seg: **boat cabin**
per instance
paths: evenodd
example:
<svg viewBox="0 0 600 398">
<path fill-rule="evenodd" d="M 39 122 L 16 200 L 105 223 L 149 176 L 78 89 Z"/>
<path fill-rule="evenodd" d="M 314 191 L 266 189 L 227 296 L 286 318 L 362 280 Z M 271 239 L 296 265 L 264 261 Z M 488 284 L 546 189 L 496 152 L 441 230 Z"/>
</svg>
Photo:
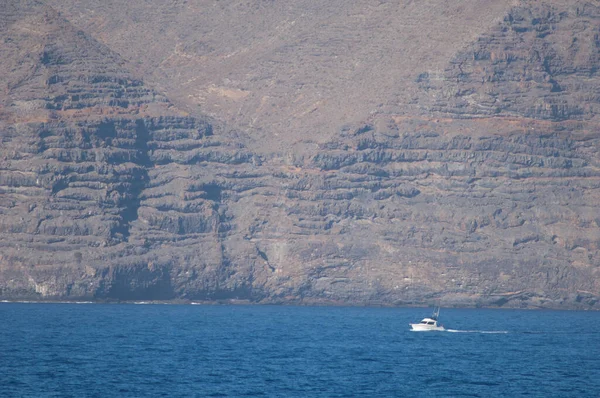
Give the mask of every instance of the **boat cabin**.
<svg viewBox="0 0 600 398">
<path fill-rule="evenodd" d="M 433 313 L 431 317 L 427 317 L 422 319 L 419 323 L 414 323 L 416 324 L 411 323 L 409 324 L 414 331 L 442 331 L 446 329 L 440 324 L 439 326 L 437 320 L 439 313 L 439 308 L 436 308 Z"/>
</svg>

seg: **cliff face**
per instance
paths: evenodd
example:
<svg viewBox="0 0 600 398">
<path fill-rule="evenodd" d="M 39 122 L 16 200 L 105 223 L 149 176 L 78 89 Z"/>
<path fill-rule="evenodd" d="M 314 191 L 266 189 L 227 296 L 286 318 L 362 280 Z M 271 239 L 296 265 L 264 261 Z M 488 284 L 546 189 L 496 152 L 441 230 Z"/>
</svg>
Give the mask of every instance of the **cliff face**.
<svg viewBox="0 0 600 398">
<path fill-rule="evenodd" d="M 248 163 L 252 157 L 241 148 L 222 143 L 213 137 L 213 127 L 208 121 L 189 117 L 174 108 L 164 97 L 149 89 L 122 66 L 123 62 L 117 55 L 76 29 L 50 8 L 36 2 L 22 3 L 4 8 L 2 30 L 4 40 L 2 69 L 9 71 L 5 84 L 6 92 L 1 110 L 3 118 L 0 156 L 1 214 L 0 227 L 2 251 L 0 263 L 1 280 L 0 293 L 4 297 L 172 298 L 176 296 L 169 272 L 181 264 L 218 268 L 222 262 L 218 243 L 217 235 L 221 219 L 210 182 L 203 184 L 195 174 L 206 175 L 200 166 L 193 170 L 192 164 L 204 163 L 216 167 Z M 202 242 L 196 242 L 192 255 L 177 249 L 178 241 L 208 233 L 207 250 L 202 250 Z M 163 245 L 172 245 L 171 249 L 159 250 Z M 175 251 L 180 258 L 170 259 Z M 211 278 L 209 284 L 219 283 Z"/>
<path fill-rule="evenodd" d="M 414 81 L 423 68 L 442 69 L 459 48 L 468 44 L 500 20 L 511 6 L 512 0 L 463 0 L 457 5 L 442 0 L 398 1 L 331 0 L 324 2 L 301 0 L 283 2 L 222 0 L 194 0 L 165 3 L 131 0 L 124 5 L 118 0 L 98 2 L 75 0 L 48 1 L 71 21 L 143 70 L 146 81 L 163 88 L 171 100 L 191 113 L 202 112 L 250 133 L 252 137 L 246 144 L 259 153 L 285 152 L 292 146 L 307 141 L 323 143 L 335 138 L 341 126 L 363 122 L 370 115 L 389 103 L 411 101 L 418 89 Z"/>
<path fill-rule="evenodd" d="M 134 65 L 135 42 L 120 42 L 125 60 L 79 28 L 110 44 L 122 27 L 109 4 L 97 9 L 83 1 L 68 5 L 78 28 L 44 3 L 8 3 L 0 12 L 0 67 L 3 91 L 0 112 L 0 297 L 10 298 L 249 300 L 253 302 L 416 303 L 439 300 L 445 305 L 488 305 L 596 308 L 600 294 L 599 138 L 597 110 L 600 81 L 597 77 L 599 8 L 591 3 L 524 2 L 514 7 L 495 1 L 487 30 L 475 24 L 478 35 L 464 45 L 473 32 L 465 33 L 451 58 L 446 50 L 420 69 L 399 68 L 398 75 L 412 76 L 409 83 L 401 79 L 378 94 L 372 88 L 385 83 L 378 79 L 367 92 L 382 105 L 359 123 L 352 119 L 343 125 L 311 119 L 308 125 L 325 130 L 300 135 L 289 151 L 274 143 L 280 132 L 284 144 L 296 133 L 277 124 L 259 134 L 254 130 L 224 129 L 222 123 L 191 110 L 194 104 L 179 97 L 177 107 L 129 71 L 138 68 L 155 82 L 160 79 L 152 62 L 167 54 L 157 42 L 138 66 Z M 177 77 L 165 76 L 162 85 L 187 90 Z M 207 84 L 211 76 L 198 73 L 196 84 Z M 220 103 L 226 116 L 239 105 Z M 410 14 L 429 18 L 414 4 Z M 224 43 L 258 40 L 229 37 Z M 331 65 L 329 73 L 337 78 L 338 66 Z M 366 78 L 355 83 L 368 86 Z"/>
<path fill-rule="evenodd" d="M 430 111 L 435 110 L 452 114 L 456 117 L 513 116 L 555 121 L 595 119 L 598 112 L 598 36 L 597 25 L 600 14 L 600 9 L 597 4 L 584 2 L 572 2 L 568 5 L 555 6 L 542 2 L 526 2 L 523 6 L 515 7 L 505 16 L 503 21 L 455 56 L 444 70 L 424 72 L 417 79 L 431 101 Z"/>
</svg>

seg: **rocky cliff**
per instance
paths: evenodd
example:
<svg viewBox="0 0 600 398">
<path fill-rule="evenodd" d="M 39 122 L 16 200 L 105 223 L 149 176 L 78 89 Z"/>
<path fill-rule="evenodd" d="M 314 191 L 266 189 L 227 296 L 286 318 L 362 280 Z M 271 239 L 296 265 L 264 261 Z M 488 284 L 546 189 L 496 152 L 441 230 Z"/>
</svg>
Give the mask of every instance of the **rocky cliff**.
<svg viewBox="0 0 600 398">
<path fill-rule="evenodd" d="M 258 57 L 263 74 L 281 76 L 268 88 L 250 75 L 238 88 L 212 85 L 213 76 L 204 69 L 179 74 L 166 42 L 157 36 L 143 56 L 142 45 L 121 32 L 137 27 L 121 24 L 139 14 L 160 17 L 134 0 L 126 13 L 111 3 L 6 2 L 0 10 L 0 83 L 3 90 L 0 108 L 0 296 L 5 299 L 224 300 L 283 303 L 416 304 L 439 300 L 445 305 L 539 306 L 569 308 L 597 308 L 600 294 L 599 142 L 598 107 L 599 8 L 592 2 L 493 2 L 481 4 L 489 12 L 469 28 L 454 28 L 453 21 L 471 21 L 468 8 L 441 10 L 438 4 L 406 4 L 398 12 L 421 18 L 408 25 L 384 25 L 393 3 L 381 2 L 379 10 L 358 2 L 346 2 L 347 19 L 326 20 L 328 9 L 311 10 L 331 40 L 356 25 L 358 42 L 370 32 L 406 34 L 433 20 L 456 33 L 454 45 L 419 50 L 420 58 L 394 66 L 348 42 L 334 40 L 341 62 L 320 64 L 327 75 L 309 73 L 314 64 L 298 62 L 294 73 L 284 74 L 273 60 L 273 42 L 260 35 L 260 23 L 245 36 L 235 36 L 235 26 L 221 44 L 242 46 L 245 50 L 217 48 L 219 41 L 210 31 L 189 36 L 209 44 L 195 48 L 203 57 L 179 54 L 181 66 L 204 60 L 216 68 L 239 56 Z M 327 105 L 288 124 L 285 118 L 297 111 L 284 99 L 274 101 L 268 114 L 259 106 L 252 126 L 246 126 L 248 104 L 278 87 L 285 92 L 299 75 L 305 88 L 331 81 L 328 98 L 347 96 L 349 86 L 340 84 L 349 53 L 356 56 L 355 67 L 365 61 L 393 71 L 383 74 L 354 73 L 352 86 L 365 86 L 366 102 L 351 99 L 326 121 Z M 286 19 L 297 12 L 254 2 L 268 14 L 273 25 L 292 24 L 276 40 L 277 53 L 300 46 L 313 52 L 328 47 Z M 199 108 L 188 84 L 212 88 L 229 99 Z M 207 19 L 224 13 L 199 1 L 173 5 L 174 15 L 184 6 Z M 157 90 L 180 91 L 174 104 Z M 320 92 L 316 87 L 298 95 L 311 99 Z M 411 50 L 406 40 L 397 40 L 398 52 Z M 174 27 L 169 21 L 159 25 L 172 35 Z M 426 44 L 431 32 L 414 40 Z M 180 29 L 193 22 L 184 18 Z"/>
</svg>

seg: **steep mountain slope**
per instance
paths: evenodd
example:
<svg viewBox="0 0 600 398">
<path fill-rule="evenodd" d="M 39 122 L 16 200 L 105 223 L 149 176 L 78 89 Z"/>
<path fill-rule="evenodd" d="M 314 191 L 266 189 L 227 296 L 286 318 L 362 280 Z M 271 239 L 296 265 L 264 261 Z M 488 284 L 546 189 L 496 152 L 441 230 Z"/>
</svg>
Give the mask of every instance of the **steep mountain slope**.
<svg viewBox="0 0 600 398">
<path fill-rule="evenodd" d="M 440 8 L 440 1 L 368 4 L 360 1 L 291 5 L 267 2 L 175 2 L 168 7 L 139 2 L 95 4 L 76 0 L 53 3 L 70 21 L 39 2 L 9 2 L 0 13 L 2 87 L 0 167 L 0 295 L 5 298 L 240 299 L 259 302 L 421 303 L 437 299 L 448 305 L 492 305 L 597 308 L 600 295 L 599 138 L 597 106 L 600 81 L 597 77 L 599 9 L 594 3 L 579 1 L 478 2 L 479 7 Z M 134 69 L 174 96 L 190 117 L 128 71 Z M 298 110 L 321 97 L 328 98 L 313 111 L 296 117 Z M 238 126 L 237 131 L 201 116 L 202 110 Z M 199 111 L 195 106 L 199 89 L 204 99 Z M 94 39 L 102 41 L 123 55 L 125 60 Z M 267 97 L 268 112 L 256 105 Z"/>
<path fill-rule="evenodd" d="M 572 120 L 588 120 L 598 117 L 598 32 L 597 25 L 599 16 L 597 4 L 585 2 L 574 2 L 569 6 L 555 6 L 545 3 L 514 7 L 504 19 L 504 23 L 496 26 L 454 57 L 449 65 L 443 71 L 422 73 L 417 79 L 434 104 L 428 109 L 450 113 L 457 117 L 498 116 L 516 116 L 555 121 Z"/>
<path fill-rule="evenodd" d="M 414 72 L 424 65 L 432 69 L 442 69 L 458 49 L 475 39 L 497 21 L 501 20 L 513 1 L 462 1 L 458 4 L 440 0 L 414 1 L 379 1 L 349 0 L 317 1 L 307 0 L 276 2 L 272 1 L 198 0 L 162 3 L 133 0 L 124 5 L 121 1 L 62 1 L 49 1 L 74 23 L 138 66 L 153 84 L 158 84 L 172 100 L 193 114 L 198 110 L 225 121 L 231 126 L 250 131 L 255 140 L 248 143 L 259 152 L 286 151 L 293 143 L 311 141 L 322 143 L 336 135 L 343 126 L 361 122 L 398 94 L 402 102 L 410 101 L 417 90 Z"/>
<path fill-rule="evenodd" d="M 2 114 L 0 160 L 0 227 L 2 252 L 0 258 L 0 294 L 5 297 L 135 297 L 139 294 L 167 298 L 175 297 L 168 272 L 153 263 L 153 242 L 173 231 L 183 237 L 182 232 L 206 232 L 218 228 L 218 216 L 199 181 L 185 183 L 186 164 L 196 161 L 219 164 L 244 163 L 250 158 L 242 149 L 228 147 L 212 137 L 214 128 L 208 121 L 191 118 L 176 109 L 163 97 L 147 87 L 123 68 L 123 61 L 115 54 L 72 26 L 52 9 L 37 1 L 7 3 L 0 13 L 3 43 L 1 58 L 5 89 L 0 110 Z M 178 200 L 169 195 L 188 185 L 193 192 Z M 195 211 L 194 215 L 175 213 L 170 209 L 181 204 L 180 213 Z M 157 239 L 152 232 L 158 228 L 162 229 Z"/>
</svg>

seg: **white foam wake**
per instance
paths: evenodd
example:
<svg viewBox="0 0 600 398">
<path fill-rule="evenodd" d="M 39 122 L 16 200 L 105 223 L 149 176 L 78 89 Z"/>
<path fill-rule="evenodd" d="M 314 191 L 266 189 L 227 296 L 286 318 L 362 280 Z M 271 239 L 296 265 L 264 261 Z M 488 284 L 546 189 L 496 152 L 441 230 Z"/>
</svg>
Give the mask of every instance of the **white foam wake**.
<svg viewBox="0 0 600 398">
<path fill-rule="evenodd" d="M 507 331 L 494 331 L 474 330 L 460 330 L 450 329 L 446 329 L 447 332 L 456 333 L 471 333 L 490 334 L 505 334 L 510 333 Z"/>
</svg>

